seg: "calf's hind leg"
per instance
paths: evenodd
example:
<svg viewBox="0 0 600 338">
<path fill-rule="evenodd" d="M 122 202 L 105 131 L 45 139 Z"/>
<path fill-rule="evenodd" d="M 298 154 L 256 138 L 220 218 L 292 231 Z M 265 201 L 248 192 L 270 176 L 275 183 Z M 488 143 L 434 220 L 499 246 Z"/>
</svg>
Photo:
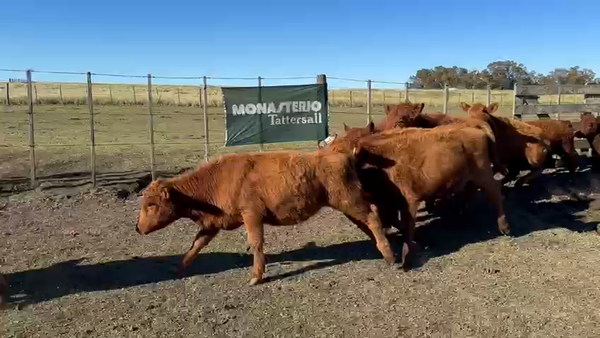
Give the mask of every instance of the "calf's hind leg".
<svg viewBox="0 0 600 338">
<path fill-rule="evenodd" d="M 343 212 L 355 225 L 376 242 L 377 247 L 387 264 L 392 265 L 395 261 L 395 257 L 385 233 L 384 229 L 379 216 L 378 209 L 375 205 L 370 205 L 370 212 L 362 212 L 355 210 L 348 210 Z"/>
<path fill-rule="evenodd" d="M 249 245 L 252 250 L 253 256 L 253 272 L 249 285 L 255 285 L 262 281 L 265 268 L 265 256 L 263 251 L 264 237 L 264 228 L 261 217 L 255 213 L 245 213 L 243 217 Z"/>
<path fill-rule="evenodd" d="M 501 233 L 508 236 L 510 232 L 510 228 L 505 215 L 503 206 L 502 191 L 501 183 L 497 181 L 493 178 L 493 173 L 485 169 L 476 175 L 474 180 L 477 186 L 483 190 L 489 202 L 493 207 L 496 214 L 498 228 Z"/>
</svg>

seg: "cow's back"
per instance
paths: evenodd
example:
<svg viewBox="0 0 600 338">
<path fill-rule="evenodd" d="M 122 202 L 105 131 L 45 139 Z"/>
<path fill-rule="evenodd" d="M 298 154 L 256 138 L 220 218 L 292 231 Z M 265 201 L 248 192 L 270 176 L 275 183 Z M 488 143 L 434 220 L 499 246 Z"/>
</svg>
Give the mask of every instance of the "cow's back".
<svg viewBox="0 0 600 338">
<path fill-rule="evenodd" d="M 286 151 L 276 152 L 253 153 L 246 156 L 241 156 L 232 163 L 231 167 L 236 168 L 237 178 L 229 175 L 230 183 L 224 183 L 220 190 L 221 202 L 228 205 L 233 212 L 242 212 L 246 210 L 265 210 L 265 215 L 267 222 L 275 225 L 280 224 L 295 224 L 299 219 L 303 219 L 317 212 L 322 205 L 330 204 L 329 199 L 341 194 L 346 191 L 351 184 L 358 186 L 358 180 L 349 154 L 336 153 L 324 151 L 307 153 Z"/>
<path fill-rule="evenodd" d="M 537 121 L 528 121 L 529 124 L 539 127 L 542 131 L 542 135 L 549 140 L 554 143 L 560 142 L 566 138 L 572 138 L 574 133 L 573 126 L 569 121 L 549 120 L 539 120 Z"/>
<path fill-rule="evenodd" d="M 361 146 L 374 155 L 393 160 L 395 163 L 388 171 L 391 179 L 406 193 L 416 194 L 420 197 L 441 194 L 456 187 L 460 188 L 465 182 L 474 155 L 487 158 L 487 135 L 481 130 L 460 125 L 446 125 L 431 129 L 408 128 L 402 130 L 386 132 L 388 134 L 376 134 L 361 141 Z M 489 167 L 489 158 L 487 163 Z"/>
</svg>

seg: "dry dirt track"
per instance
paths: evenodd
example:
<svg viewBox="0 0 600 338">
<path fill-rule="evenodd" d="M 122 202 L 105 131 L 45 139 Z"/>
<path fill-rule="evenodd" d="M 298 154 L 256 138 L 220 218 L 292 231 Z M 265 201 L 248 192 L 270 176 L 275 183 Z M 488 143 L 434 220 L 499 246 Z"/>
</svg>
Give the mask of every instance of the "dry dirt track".
<svg viewBox="0 0 600 338">
<path fill-rule="evenodd" d="M 137 210 L 137 195 L 121 200 L 108 190 L 50 197 L 38 193 L 16 197 L 0 211 L 0 270 L 7 275 L 11 289 L 9 309 L 0 314 L 0 337 L 15 337 L 395 337 L 600 337 L 600 239 L 595 230 L 600 217 L 600 204 L 591 193 L 600 192 L 600 175 L 585 171 L 575 176 L 559 173 L 546 174 L 529 187 L 507 191 L 506 206 L 514 235 L 500 238 L 484 202 L 472 203 L 468 216 L 457 220 L 445 214 L 438 218 L 422 216 L 417 239 L 423 247 L 420 267 L 406 273 L 385 266 L 374 246 L 340 214 L 327 209 L 301 226 L 276 228 L 267 227 L 266 244 L 269 282 L 253 287 L 247 286 L 251 257 L 245 252 L 246 242 L 241 231 L 221 233 L 198 258 L 186 278 L 177 279 L 172 270 L 193 239 L 195 226 L 186 220 L 144 238 L 133 231 Z"/>
</svg>

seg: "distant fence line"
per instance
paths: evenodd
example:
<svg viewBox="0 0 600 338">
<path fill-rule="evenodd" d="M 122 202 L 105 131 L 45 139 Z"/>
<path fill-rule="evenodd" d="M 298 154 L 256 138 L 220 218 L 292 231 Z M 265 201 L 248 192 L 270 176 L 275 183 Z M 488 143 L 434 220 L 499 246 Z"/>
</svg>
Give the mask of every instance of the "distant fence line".
<svg viewBox="0 0 600 338">
<path fill-rule="evenodd" d="M 96 187 L 96 147 L 107 145 L 95 142 L 94 105 L 147 105 L 148 127 L 148 142 L 132 144 L 148 146 L 150 150 L 149 172 L 156 178 L 153 106 L 162 105 L 195 106 L 202 107 L 204 138 L 204 157 L 207 161 L 210 155 L 208 107 L 223 107 L 220 86 L 210 86 L 221 80 L 246 80 L 251 81 L 248 86 L 260 86 L 263 80 L 306 80 L 312 82 L 320 77 L 256 78 L 182 77 L 138 76 L 110 74 L 63 72 L 39 72 L 51 74 L 85 75 L 88 83 L 34 82 L 32 76 L 36 72 L 29 70 L 24 73 L 25 77 L 24 84 L 17 78 L 11 76 L 12 81 L 0 85 L 0 100 L 6 105 L 27 105 L 30 172 L 29 177 L 30 187 L 36 187 L 38 180 L 38 172 L 36 166 L 36 146 L 60 146 L 55 144 L 44 145 L 35 143 L 35 132 L 34 105 L 39 104 L 87 105 L 89 113 L 89 138 L 91 182 Z M 408 83 L 328 77 L 322 76 L 327 79 L 328 89 L 328 102 L 330 107 L 366 107 L 364 114 L 366 121 L 372 121 L 372 107 L 389 103 L 412 102 L 422 102 L 429 106 L 442 107 L 441 111 L 448 114 L 449 106 L 459 106 L 461 101 L 487 103 L 496 102 L 505 107 L 515 107 L 514 90 L 486 90 L 452 89 L 446 86 L 441 90 L 410 89 Z M 94 76 L 111 76 L 125 78 L 133 77 L 147 80 L 147 84 L 99 84 L 92 81 Z M 189 80 L 198 80 L 201 85 L 156 85 L 152 83 L 154 79 Z M 365 89 L 336 89 L 329 86 L 331 80 L 343 82 L 363 83 Z M 402 86 L 401 90 L 373 88 L 373 84 L 379 83 Z M 564 102 L 569 101 L 568 94 L 558 98 Z M 331 112 L 335 114 L 344 114 L 340 112 Z"/>
<path fill-rule="evenodd" d="M 454 105 L 462 101 L 475 102 L 490 102 L 492 98 L 502 106 L 512 106 L 513 90 L 469 89 L 412 89 L 407 82 L 398 82 L 329 77 L 329 79 L 341 82 L 351 82 L 357 87 L 362 83 L 364 88 L 336 88 L 330 85 L 329 96 L 330 107 L 363 107 L 369 105 L 383 105 L 389 103 L 405 102 L 407 98 L 412 102 L 423 102 L 431 106 L 444 106 L 446 101 L 451 101 Z M 202 96 L 202 82 L 206 79 L 208 90 L 206 104 L 210 107 L 222 107 L 221 86 L 213 86 L 215 81 L 224 80 L 235 80 L 258 81 L 258 78 L 201 77 L 182 77 L 152 76 L 152 79 L 187 80 L 198 80 L 199 85 L 153 85 L 152 103 L 158 105 L 195 106 L 203 107 L 204 103 Z M 35 104 L 68 104 L 83 105 L 87 104 L 87 86 L 83 78 L 80 83 L 64 82 L 32 82 L 33 99 Z M 92 87 L 94 104 L 111 105 L 142 105 L 148 102 L 147 84 L 93 83 Z M 28 105 L 27 84 L 25 80 L 11 77 L 11 81 L 0 82 L 0 103 L 11 105 Z M 93 76 L 127 78 L 144 78 L 148 76 L 94 73 L 89 73 Z M 313 77 L 261 77 L 262 80 L 307 80 Z M 43 74 L 87 75 L 86 73 L 50 71 L 36 71 Z M 373 88 L 374 84 L 398 85 L 399 89 L 385 88 Z M 21 72 L 18 70 L 0 69 L 0 71 Z"/>
</svg>

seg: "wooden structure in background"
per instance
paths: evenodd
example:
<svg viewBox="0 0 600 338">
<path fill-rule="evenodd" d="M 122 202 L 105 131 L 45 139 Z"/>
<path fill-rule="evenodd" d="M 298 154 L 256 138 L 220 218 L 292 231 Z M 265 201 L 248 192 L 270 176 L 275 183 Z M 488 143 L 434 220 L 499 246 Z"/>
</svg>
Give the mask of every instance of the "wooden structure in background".
<svg viewBox="0 0 600 338">
<path fill-rule="evenodd" d="M 523 85 L 521 86 L 515 86 L 514 97 L 513 118 L 520 120 L 529 120 L 536 118 L 542 120 L 552 118 L 571 121 L 575 130 L 579 130 L 580 114 L 584 112 L 590 112 L 596 116 L 600 113 L 600 85 Z M 584 102 L 580 104 L 574 104 L 570 103 L 566 104 L 561 104 L 561 95 L 571 95 L 573 94 L 584 95 Z M 557 104 L 539 104 L 539 97 L 542 95 L 557 95 Z M 577 150 L 586 151 L 590 148 L 587 140 L 575 138 L 575 144 Z"/>
</svg>

